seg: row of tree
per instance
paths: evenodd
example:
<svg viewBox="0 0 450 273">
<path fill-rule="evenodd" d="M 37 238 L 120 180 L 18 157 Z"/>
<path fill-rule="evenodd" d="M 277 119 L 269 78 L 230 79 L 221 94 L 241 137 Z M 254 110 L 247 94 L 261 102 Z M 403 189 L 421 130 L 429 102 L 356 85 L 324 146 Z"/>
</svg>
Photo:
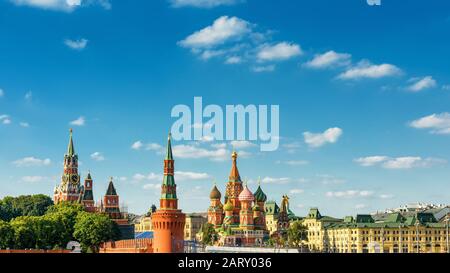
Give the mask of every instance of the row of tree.
<svg viewBox="0 0 450 273">
<path fill-rule="evenodd" d="M 116 223 L 110 220 L 109 216 L 105 214 L 95 213 L 87 213 L 82 205 L 71 203 L 64 203 L 48 206 L 48 200 L 42 196 L 35 196 L 33 197 L 23 197 L 13 198 L 7 197 L 0 202 L 2 216 L 0 222 L 0 248 L 4 249 L 8 248 L 13 249 L 64 249 L 70 241 L 77 241 L 81 243 L 84 252 L 97 252 L 101 243 L 120 238 L 120 232 Z"/>
</svg>

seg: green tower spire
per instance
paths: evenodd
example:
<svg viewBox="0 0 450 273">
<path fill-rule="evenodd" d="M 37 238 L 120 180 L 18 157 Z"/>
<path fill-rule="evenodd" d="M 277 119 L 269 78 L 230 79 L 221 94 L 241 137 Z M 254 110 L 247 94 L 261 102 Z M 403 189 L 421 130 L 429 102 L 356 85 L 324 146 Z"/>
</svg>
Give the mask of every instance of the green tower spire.
<svg viewBox="0 0 450 273">
<path fill-rule="evenodd" d="M 168 143 L 167 147 L 166 158 L 164 159 L 169 160 L 173 160 L 173 157 L 171 143 L 171 133 L 169 133 L 168 138 Z"/>
<path fill-rule="evenodd" d="M 73 131 L 74 130 L 70 129 L 70 135 L 69 144 L 68 146 L 67 155 L 71 156 L 75 155 L 75 151 L 73 141 Z"/>
</svg>

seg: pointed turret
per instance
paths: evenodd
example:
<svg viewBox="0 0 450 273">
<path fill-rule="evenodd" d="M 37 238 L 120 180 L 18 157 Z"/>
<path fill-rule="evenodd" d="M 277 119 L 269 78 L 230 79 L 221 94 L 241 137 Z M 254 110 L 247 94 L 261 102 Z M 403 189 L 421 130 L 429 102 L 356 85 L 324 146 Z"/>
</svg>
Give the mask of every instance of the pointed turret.
<svg viewBox="0 0 450 273">
<path fill-rule="evenodd" d="M 176 185 L 174 175 L 174 161 L 172 152 L 171 141 L 171 135 L 169 132 L 167 147 L 167 151 L 166 156 L 164 162 L 164 176 L 162 185 L 161 198 L 161 208 L 177 209 L 178 198 L 176 192 Z"/>
<path fill-rule="evenodd" d="M 73 131 L 74 130 L 70 129 L 70 135 L 69 142 L 68 146 L 67 155 L 71 156 L 75 155 L 75 150 L 73 142 Z"/>
<path fill-rule="evenodd" d="M 232 156 L 232 168 L 230 174 L 229 180 L 233 182 L 242 182 L 241 179 L 238 169 L 237 164 L 237 160 L 238 156 L 237 152 L 233 151 Z"/>
<path fill-rule="evenodd" d="M 111 178 L 109 184 L 106 194 L 106 196 L 116 196 L 117 194 L 115 187 L 114 188 L 113 178 Z"/>
</svg>

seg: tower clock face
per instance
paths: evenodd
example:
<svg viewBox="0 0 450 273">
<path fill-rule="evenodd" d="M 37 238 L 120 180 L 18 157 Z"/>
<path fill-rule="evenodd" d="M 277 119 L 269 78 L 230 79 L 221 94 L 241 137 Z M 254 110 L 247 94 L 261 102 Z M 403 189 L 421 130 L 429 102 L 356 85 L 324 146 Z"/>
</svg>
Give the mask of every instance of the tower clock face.
<svg viewBox="0 0 450 273">
<path fill-rule="evenodd" d="M 73 183 L 77 183 L 78 181 L 78 176 L 77 175 L 73 175 L 71 178 L 71 180 Z"/>
</svg>

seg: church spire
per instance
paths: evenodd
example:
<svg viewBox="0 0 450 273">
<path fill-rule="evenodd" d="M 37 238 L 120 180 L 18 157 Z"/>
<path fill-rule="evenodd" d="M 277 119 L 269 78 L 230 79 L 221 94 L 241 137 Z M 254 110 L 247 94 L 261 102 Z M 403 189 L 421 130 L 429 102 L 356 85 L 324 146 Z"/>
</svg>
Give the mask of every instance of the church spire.
<svg viewBox="0 0 450 273">
<path fill-rule="evenodd" d="M 74 130 L 70 129 L 70 135 L 68 148 L 67 153 L 67 155 L 72 156 L 76 153 L 75 152 L 73 141 L 73 131 Z"/>
<path fill-rule="evenodd" d="M 238 169 L 237 165 L 237 161 L 238 155 L 236 151 L 233 151 L 232 156 L 232 167 L 230 175 L 229 180 L 233 182 L 242 182 L 241 179 Z"/>
</svg>

